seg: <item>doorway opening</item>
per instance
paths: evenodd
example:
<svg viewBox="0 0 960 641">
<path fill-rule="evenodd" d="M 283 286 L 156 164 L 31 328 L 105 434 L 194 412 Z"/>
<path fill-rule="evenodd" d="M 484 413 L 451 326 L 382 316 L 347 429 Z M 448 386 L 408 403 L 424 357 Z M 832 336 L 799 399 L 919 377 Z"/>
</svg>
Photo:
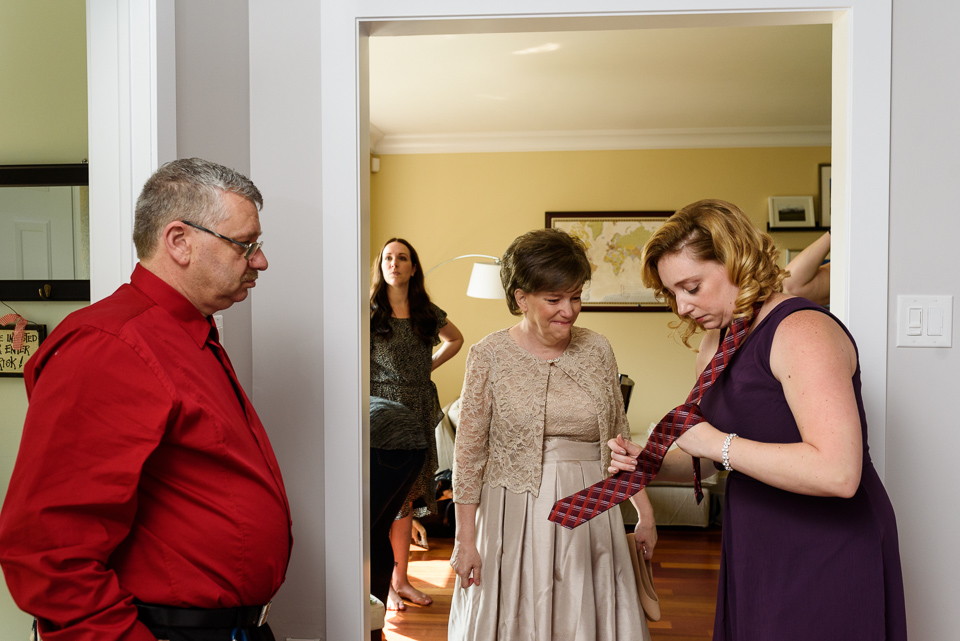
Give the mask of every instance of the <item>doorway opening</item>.
<svg viewBox="0 0 960 641">
<path fill-rule="evenodd" d="M 735 10 L 714 2 L 704 14 L 597 15 L 603 8 L 619 12 L 623 7 L 593 6 L 591 15 L 532 15 L 535 8 L 519 4 L 511 16 L 483 16 L 476 10 L 437 16 L 418 5 L 405 13 L 377 14 L 353 8 L 327 9 L 321 48 L 323 121 L 319 130 L 323 140 L 324 232 L 337 239 L 337 246 L 325 243 L 324 272 L 340 273 L 344 264 L 359 266 L 351 278 L 325 282 L 324 300 L 342 310 L 342 302 L 353 301 L 357 315 L 338 320 L 325 314 L 326 327 L 362 353 L 366 342 L 364 285 L 369 281 L 369 137 L 368 46 L 370 37 L 426 34 L 523 32 L 721 25 L 833 24 L 833 109 L 831 142 L 833 173 L 833 212 L 834 242 L 857 261 L 843 265 L 839 252 L 832 291 L 837 293 L 836 312 L 857 335 L 861 350 L 872 363 L 863 366 L 875 380 L 863 383 L 876 389 L 868 410 L 881 435 L 871 449 L 881 451 L 885 404 L 883 379 L 886 365 L 885 333 L 870 325 L 869 318 L 886 317 L 886 290 L 874 275 L 886 272 L 886 237 L 881 238 L 888 215 L 889 145 L 889 11 L 858 0 L 836 12 L 796 11 L 796 6 L 772 3 L 756 13 L 722 13 Z M 345 470 L 344 478 L 358 478 L 361 487 L 356 494 L 327 492 L 326 514 L 356 514 L 361 520 L 365 472 L 349 467 L 362 457 L 363 434 L 328 434 L 325 441 L 327 469 Z M 333 374 L 342 370 L 344 350 L 333 349 L 325 357 L 324 398 L 337 400 L 337 408 L 327 416 L 365 425 L 365 401 L 361 392 L 367 372 L 362 358 L 350 381 Z M 353 612 L 352 591 L 343 589 L 342 579 L 362 567 L 362 560 L 344 557 L 328 564 L 327 611 Z M 847 220 L 846 213 L 856 202 L 857 220 Z M 849 20 L 849 10 L 857 10 L 856 25 Z M 327 627 L 333 633 L 340 631 L 339 621 Z M 358 453 L 343 461 L 345 451 Z M 661 10 L 679 11 L 674 5 Z M 847 45 L 855 39 L 856 50 Z"/>
</svg>

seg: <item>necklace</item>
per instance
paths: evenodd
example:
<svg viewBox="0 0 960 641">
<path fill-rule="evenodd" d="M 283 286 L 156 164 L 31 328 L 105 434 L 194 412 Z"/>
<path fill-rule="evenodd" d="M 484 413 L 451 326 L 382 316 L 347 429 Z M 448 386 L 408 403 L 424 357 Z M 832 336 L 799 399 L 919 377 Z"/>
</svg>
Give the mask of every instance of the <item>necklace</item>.
<svg viewBox="0 0 960 641">
<path fill-rule="evenodd" d="M 562 353 L 561 355 L 556 357 L 556 358 L 551 359 L 547 359 L 545 362 L 551 365 L 552 365 L 558 362 L 562 356 Z"/>
</svg>

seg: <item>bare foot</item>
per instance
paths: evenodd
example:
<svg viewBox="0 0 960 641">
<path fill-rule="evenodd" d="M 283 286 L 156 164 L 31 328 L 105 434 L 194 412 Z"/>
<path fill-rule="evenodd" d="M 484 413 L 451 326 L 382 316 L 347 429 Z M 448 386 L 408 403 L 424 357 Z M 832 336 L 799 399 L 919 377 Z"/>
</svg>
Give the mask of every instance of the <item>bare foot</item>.
<svg viewBox="0 0 960 641">
<path fill-rule="evenodd" d="M 401 612 L 406 610 L 406 605 L 398 594 L 391 585 L 389 589 L 388 597 L 386 605 L 386 611 L 399 611 Z"/>
<path fill-rule="evenodd" d="M 433 601 L 431 597 L 418 590 L 409 584 L 408 584 L 397 587 L 395 591 L 400 597 L 417 605 L 424 606 L 430 605 Z"/>
</svg>

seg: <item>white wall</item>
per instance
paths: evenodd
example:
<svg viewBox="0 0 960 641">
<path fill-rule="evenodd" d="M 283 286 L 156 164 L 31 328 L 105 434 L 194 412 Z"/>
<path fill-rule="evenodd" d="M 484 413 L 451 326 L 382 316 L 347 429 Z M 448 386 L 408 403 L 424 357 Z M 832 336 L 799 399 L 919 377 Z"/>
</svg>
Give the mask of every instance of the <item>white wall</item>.
<svg viewBox="0 0 960 641">
<path fill-rule="evenodd" d="M 250 133 L 248 11 L 246 3 L 233 0 L 210 0 L 200 3 L 187 0 L 175 0 L 176 82 L 176 145 L 178 158 L 199 157 L 231 167 L 250 177 L 257 184 L 257 177 L 250 174 Z M 259 293 L 255 288 L 248 300 L 224 311 L 224 344 L 244 389 L 252 391 L 253 381 L 251 308 Z M 270 248 L 270 197 L 264 194 L 266 209 L 262 212 L 261 223 L 266 234 L 264 249 L 269 260 Z"/>
<path fill-rule="evenodd" d="M 960 447 L 960 426 L 955 401 L 960 385 L 960 333 L 957 329 L 957 303 L 960 299 L 960 278 L 954 261 L 960 230 L 955 191 L 960 168 L 957 152 L 960 147 L 960 86 L 956 70 L 960 47 L 955 30 L 960 21 L 960 4 L 931 0 L 895 0 L 893 32 L 890 253 L 888 373 L 886 484 L 897 512 L 911 639 L 957 639 L 960 622 L 957 579 L 960 574 L 960 513 L 955 496 L 956 460 Z M 954 295 L 953 347 L 936 349 L 896 348 L 895 342 L 897 294 Z"/>
<path fill-rule="evenodd" d="M 268 430 L 283 474 L 293 516 L 294 551 L 284 586 L 275 599 L 270 618 L 278 639 L 352 638 L 325 635 L 327 566 L 343 558 L 357 558 L 361 527 L 346 513 L 328 513 L 327 490 L 351 504 L 353 513 L 359 513 L 359 489 L 351 478 L 324 478 L 333 467 L 325 463 L 325 435 L 359 433 L 358 427 L 329 419 L 324 411 L 337 403 L 324 403 L 324 360 L 349 342 L 349 337 L 325 336 L 325 311 L 335 314 L 357 302 L 344 299 L 328 306 L 323 281 L 327 238 L 343 243 L 323 224 L 320 155 L 320 4 L 311 0 L 249 0 L 251 172 L 267 203 L 262 217 L 269 268 L 259 280 L 253 308 L 254 405 Z M 355 349 L 330 375 L 348 377 L 359 365 Z M 350 278 L 351 265 L 340 265 L 330 270 L 330 278 L 342 277 L 345 287 L 357 286 Z M 348 469 L 356 469 L 356 462 L 348 460 L 349 452 L 331 452 Z M 356 583 L 362 571 L 358 563 L 350 575 Z M 350 590 L 348 577 L 337 589 Z"/>
</svg>

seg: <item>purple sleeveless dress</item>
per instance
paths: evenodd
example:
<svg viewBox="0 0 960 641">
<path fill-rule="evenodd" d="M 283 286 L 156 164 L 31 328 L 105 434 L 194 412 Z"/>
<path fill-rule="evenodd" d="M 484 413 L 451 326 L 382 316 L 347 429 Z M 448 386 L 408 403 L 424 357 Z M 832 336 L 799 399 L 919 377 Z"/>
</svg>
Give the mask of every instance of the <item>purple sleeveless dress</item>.
<svg viewBox="0 0 960 641">
<path fill-rule="evenodd" d="M 907 639 L 903 588 L 895 517 L 890 501 L 869 458 L 859 364 L 853 378 L 863 437 L 863 469 L 859 489 L 851 499 L 806 496 L 777 489 L 734 471 L 727 480 L 723 519 L 721 566 L 713 641 L 843 641 L 878 640 L 899 641 Z M 702 399 L 701 407 L 707 420 L 723 432 L 734 432 L 747 439 L 771 443 L 801 442 L 797 425 L 769 365 L 771 345 L 778 326 L 786 316 L 798 310 L 813 309 L 829 315 L 826 310 L 803 298 L 791 298 L 778 305 L 754 330 L 735 355 L 733 361 Z"/>
</svg>

